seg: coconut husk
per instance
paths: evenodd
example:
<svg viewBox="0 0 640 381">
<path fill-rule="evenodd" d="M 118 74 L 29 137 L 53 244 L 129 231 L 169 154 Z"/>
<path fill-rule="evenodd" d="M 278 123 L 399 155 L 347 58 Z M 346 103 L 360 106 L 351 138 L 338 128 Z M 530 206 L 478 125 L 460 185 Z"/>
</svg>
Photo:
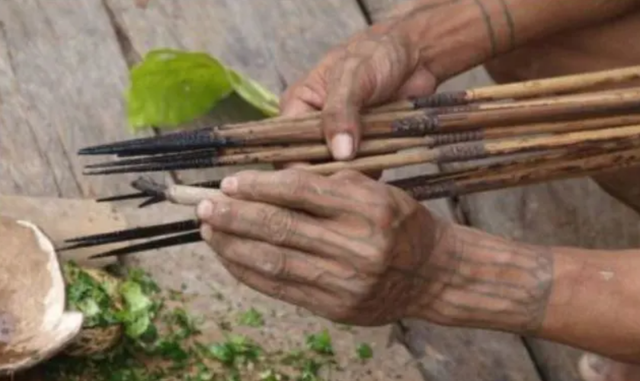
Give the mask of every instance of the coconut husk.
<svg viewBox="0 0 640 381">
<path fill-rule="evenodd" d="M 0 261 L 3 265 L 3 270 L 0 274 L 0 375 L 11 374 L 30 367 L 52 356 L 62 350 L 81 330 L 83 318 L 81 313 L 65 311 L 65 285 L 59 261 L 52 242 L 38 226 L 29 221 L 0 217 Z"/>
</svg>

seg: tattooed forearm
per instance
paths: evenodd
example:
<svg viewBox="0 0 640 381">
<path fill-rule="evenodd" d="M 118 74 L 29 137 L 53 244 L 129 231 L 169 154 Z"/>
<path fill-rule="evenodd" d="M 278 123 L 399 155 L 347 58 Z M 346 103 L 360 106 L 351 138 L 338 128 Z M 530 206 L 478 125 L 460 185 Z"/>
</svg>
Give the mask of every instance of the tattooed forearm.
<svg viewBox="0 0 640 381">
<path fill-rule="evenodd" d="M 489 38 L 490 43 L 491 55 L 492 57 L 497 55 L 497 42 L 496 33 L 492 21 L 492 17 L 484 4 L 482 0 L 474 0 L 475 3 L 480 10 L 484 23 L 486 27 Z"/>
<path fill-rule="evenodd" d="M 501 6 L 507 26 L 508 33 L 509 39 L 508 50 L 514 49 L 516 45 L 516 36 L 515 23 L 508 4 L 507 5 L 507 0 L 498 0 Z"/>
<path fill-rule="evenodd" d="M 415 307 L 427 318 L 447 324 L 480 328 L 507 330 L 523 334 L 536 334 L 544 321 L 546 308 L 553 283 L 553 258 L 550 251 L 541 247 L 529 247 L 490 237 L 465 229 L 455 228 L 461 230 L 465 233 L 455 238 L 450 237 L 451 242 L 440 252 L 433 255 L 430 261 L 419 271 L 404 276 L 424 277 L 429 280 L 429 287 L 425 289 L 421 304 Z"/>
</svg>

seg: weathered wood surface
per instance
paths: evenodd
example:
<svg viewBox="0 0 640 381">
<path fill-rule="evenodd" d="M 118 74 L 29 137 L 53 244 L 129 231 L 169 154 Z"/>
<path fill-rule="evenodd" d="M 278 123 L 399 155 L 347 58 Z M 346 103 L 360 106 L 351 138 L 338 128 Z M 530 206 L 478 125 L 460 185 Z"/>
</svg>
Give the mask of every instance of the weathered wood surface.
<svg viewBox="0 0 640 381">
<path fill-rule="evenodd" d="M 6 217 L 18 220 L 26 220 L 37 225 L 52 241 L 57 248 L 65 246 L 64 240 L 80 236 L 95 234 L 123 229 L 126 227 L 126 219 L 110 206 L 96 203 L 91 200 L 50 197 L 40 197 L 10 196 L 0 195 L 0 216 Z M 100 251 L 113 249 L 123 246 L 120 244 L 65 251 L 59 252 L 61 260 L 72 260 L 83 266 L 100 267 L 116 262 L 115 258 L 95 259 L 87 259 L 92 255 Z"/>
<path fill-rule="evenodd" d="M 96 0 L 16 1 L 0 1 L 0 97 L 2 101 L 0 106 L 1 140 L 0 189 L 5 192 L 35 195 L 78 197 L 111 194 L 125 190 L 127 177 L 100 177 L 90 178 L 82 176 L 82 164 L 75 156 L 78 149 L 85 146 L 127 137 L 124 121 L 122 97 L 126 81 L 127 68 L 108 17 L 101 2 Z"/>
<path fill-rule="evenodd" d="M 394 10 L 399 4 L 408 2 L 408 0 L 360 0 L 367 13 L 374 22 L 381 20 L 388 16 L 390 12 Z"/>
<path fill-rule="evenodd" d="M 143 10 L 135 7 L 129 0 L 107 0 L 113 19 L 134 52 L 131 56 L 141 56 L 148 50 L 161 47 L 171 47 L 208 51 L 235 68 L 259 80 L 276 94 L 298 79 L 321 58 L 333 46 L 366 26 L 366 19 L 355 2 L 333 1 L 285 1 L 273 3 L 255 3 L 250 7 L 241 7 L 230 1 L 216 1 L 207 6 L 198 7 L 197 12 L 176 2 L 156 1 Z M 427 377 L 439 380 L 454 380 L 466 375 L 474 375 L 477 365 L 487 370 L 482 379 L 536 380 L 537 376 L 522 344 L 517 340 L 500 335 L 462 331 L 447 337 L 447 329 L 413 322 L 408 324 L 409 333 L 404 339 L 410 341 L 416 352 L 426 356 L 422 359 L 423 371 Z M 226 171 L 199 171 L 190 173 L 180 172 L 177 177 L 185 181 L 197 181 L 223 175 Z M 502 349 L 500 353 L 479 356 L 475 353 L 459 350 L 470 343 L 477 348 L 487 345 Z M 429 167 L 419 166 L 399 171 L 385 172 L 385 179 L 407 176 L 411 171 L 425 171 Z M 446 200 L 431 203 L 433 209 L 443 216 L 451 216 Z M 428 345 L 448 360 L 434 361 L 421 349 Z M 450 365 L 453 358 L 467 361 L 472 365 L 463 367 Z M 508 366 L 495 369 L 490 365 L 498 362 L 502 358 Z M 426 343 L 425 338 L 439 335 L 438 341 Z M 240 19 L 247 28 L 237 28 Z M 151 260 L 147 265 L 154 266 Z"/>
<path fill-rule="evenodd" d="M 250 4 L 229 0 L 215 0 L 193 6 L 167 0 L 153 0 L 144 10 L 131 0 L 58 0 L 54 2 L 9 0 L 0 2 L 0 156 L 0 192 L 48 196 L 87 197 L 128 191 L 125 176 L 87 178 L 81 176 L 81 161 L 75 157 L 75 151 L 84 146 L 127 137 L 122 100 L 128 66 L 150 49 L 164 47 L 208 51 L 278 93 L 310 69 L 333 45 L 367 25 L 356 1 L 286 1 Z M 539 380 L 523 345 L 516 336 L 482 331 L 458 330 L 412 321 L 403 323 L 403 340 L 419 359 L 420 368 L 427 379 L 439 381 L 464 379 L 483 380 Z M 141 254 L 136 261 L 159 276 L 162 284 L 179 288 L 182 283 L 199 295 L 193 311 L 217 313 L 222 307 L 213 303 L 212 279 L 219 291 L 242 295 L 243 302 L 269 309 L 289 311 L 290 307 L 262 296 L 236 283 L 217 262 L 213 253 L 201 244 L 166 252 Z M 193 211 L 186 209 L 171 215 L 162 206 L 139 213 L 126 212 L 129 226 L 180 218 L 180 213 L 191 216 Z M 280 331 L 295 327 L 319 328 L 320 320 L 295 309 L 278 327 Z M 404 364 L 406 353 L 402 347 L 395 345 L 386 350 L 391 359 L 384 366 L 395 364 L 412 376 L 415 364 Z M 384 173 L 386 179 L 405 176 L 411 172 L 428 170 L 427 165 Z M 427 204 L 440 215 L 453 218 L 446 200 Z M 390 326 L 376 331 L 375 342 L 381 347 L 391 332 Z M 234 115 L 215 115 L 232 120 L 256 117 L 245 110 L 236 111 Z M 202 172 L 180 173 L 181 179 L 188 181 L 202 180 Z M 364 4 L 379 4 L 378 9 L 389 10 L 391 1 L 362 0 Z M 467 77 L 452 82 L 447 86 L 470 87 Z M 369 10 L 376 20 L 380 11 Z M 32 136 L 16 134 L 27 131 Z"/>
<path fill-rule="evenodd" d="M 293 67 L 311 56 L 308 51 L 304 55 L 288 46 L 294 41 L 294 47 L 306 46 L 319 57 L 322 52 L 312 44 L 330 45 L 331 34 L 324 40 L 302 33 L 309 27 L 295 16 L 301 2 L 286 2 L 242 7 L 231 1 L 217 1 L 197 8 L 170 1 L 155 1 L 144 10 L 127 1 L 109 0 L 107 4 L 114 24 L 119 29 L 121 42 L 132 50 L 127 56 L 139 58 L 151 49 L 167 47 L 207 51 L 238 70 L 256 79 L 278 94 L 284 89 L 285 81 L 293 80 Z M 252 305 L 262 309 L 284 312 L 286 316 L 279 316 L 267 323 L 268 331 L 257 339 L 263 343 L 271 342 L 284 349 L 303 339 L 302 333 L 328 327 L 334 332 L 343 353 L 348 353 L 356 343 L 350 333 L 338 332 L 336 326 L 295 308 L 265 297 L 237 283 L 229 275 L 206 246 L 202 244 L 189 248 L 175 249 L 162 254 L 139 255 L 134 262 L 150 271 L 165 285 L 185 285 L 200 295 L 190 311 L 204 316 L 211 321 L 219 320 L 229 309 L 228 304 L 219 302 L 215 297 L 218 292 L 231 296 L 234 310 Z M 345 372 L 335 376 L 346 379 L 365 377 L 367 369 L 372 372 L 371 377 L 385 379 L 389 378 L 414 379 L 421 377 L 411 355 L 403 345 L 396 343 L 387 347 L 393 330 L 390 326 L 371 330 L 379 361 L 372 368 L 350 365 Z M 317 33 L 326 28 L 347 33 L 355 31 L 357 24 L 344 32 L 345 27 L 327 27 L 329 23 L 361 18 L 361 13 L 348 13 L 337 21 L 332 16 L 345 9 L 343 5 L 335 2 L 315 3 L 310 12 L 323 19 L 323 28 L 318 28 Z M 135 225 L 166 219 L 176 220 L 180 213 L 164 213 L 152 208 L 134 215 L 129 221 Z M 221 177 L 229 170 L 178 172 L 177 179 L 188 182 L 209 179 L 213 176 Z M 246 118 L 235 110 L 231 115 L 214 115 L 212 119 L 241 121 Z M 272 18 L 277 14 L 288 14 L 287 19 L 296 20 L 299 25 Z M 193 210 L 181 208 L 181 212 L 192 217 Z M 366 330 L 356 330 L 362 336 Z M 240 28 L 239 25 L 255 27 Z M 148 212 L 156 214 L 149 218 Z"/>
</svg>

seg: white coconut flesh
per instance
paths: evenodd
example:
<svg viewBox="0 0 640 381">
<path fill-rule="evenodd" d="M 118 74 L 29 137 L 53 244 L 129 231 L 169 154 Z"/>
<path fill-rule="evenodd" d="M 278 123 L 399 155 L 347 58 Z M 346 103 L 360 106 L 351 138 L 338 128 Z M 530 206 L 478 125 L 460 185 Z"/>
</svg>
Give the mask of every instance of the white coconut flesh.
<svg viewBox="0 0 640 381">
<path fill-rule="evenodd" d="M 0 262 L 2 266 L 0 273 L 0 373 L 7 374 L 31 367 L 57 353 L 70 343 L 81 330 L 83 318 L 79 312 L 65 312 L 65 283 L 54 245 L 39 227 L 28 221 L 18 221 L 0 216 Z"/>
</svg>

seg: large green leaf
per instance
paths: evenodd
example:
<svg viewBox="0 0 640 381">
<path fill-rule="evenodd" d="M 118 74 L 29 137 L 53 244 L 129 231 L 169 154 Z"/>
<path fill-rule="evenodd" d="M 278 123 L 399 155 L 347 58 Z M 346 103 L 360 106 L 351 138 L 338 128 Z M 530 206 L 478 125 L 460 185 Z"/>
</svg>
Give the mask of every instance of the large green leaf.
<svg viewBox="0 0 640 381">
<path fill-rule="evenodd" d="M 174 127 L 191 121 L 206 114 L 220 101 L 234 91 L 247 102 L 267 116 L 274 116 L 278 114 L 278 97 L 253 80 L 224 65 L 215 58 L 206 53 L 198 52 L 187 52 L 170 49 L 159 49 L 148 52 L 141 63 L 132 68 L 130 75 L 131 84 L 126 94 L 129 124 L 133 130 L 154 126 L 159 127 Z"/>
<path fill-rule="evenodd" d="M 233 89 L 227 77 L 227 70 L 219 61 L 205 53 L 195 52 L 184 52 L 168 49 L 154 50 L 146 55 L 142 63 L 134 67 L 131 71 L 131 85 L 126 95 L 129 124 L 134 130 L 150 126 L 167 127 L 173 127 L 190 121 L 206 113 L 220 100 L 226 97 Z"/>
</svg>

